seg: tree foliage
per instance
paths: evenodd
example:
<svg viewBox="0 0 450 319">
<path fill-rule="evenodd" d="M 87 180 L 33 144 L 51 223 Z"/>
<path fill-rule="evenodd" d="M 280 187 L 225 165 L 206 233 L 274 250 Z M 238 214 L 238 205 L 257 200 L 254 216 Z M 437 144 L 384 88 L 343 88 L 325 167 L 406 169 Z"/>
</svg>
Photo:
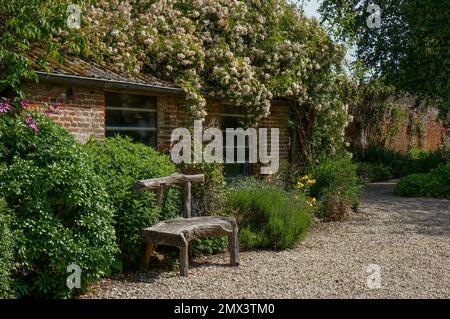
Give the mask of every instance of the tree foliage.
<svg viewBox="0 0 450 319">
<path fill-rule="evenodd" d="M 78 3 L 82 1 L 63 0 L 53 1 L 39 0 L 0 0 L 0 92 L 7 88 L 11 90 L 13 94 L 23 95 L 21 85 L 24 80 L 36 80 L 37 77 L 31 66 L 35 63 L 44 67 L 47 57 L 61 58 L 60 52 L 65 51 L 79 53 L 85 48 L 83 39 L 78 32 L 66 28 L 67 6 L 72 3 Z M 30 51 L 34 45 L 38 45 L 46 49 L 46 56 L 38 56 L 35 61 L 31 61 L 24 53 Z M 65 37 L 57 37 L 57 30 L 66 29 Z"/>
<path fill-rule="evenodd" d="M 373 71 L 375 76 L 381 76 L 386 83 L 394 85 L 399 90 L 411 93 L 421 97 L 440 99 L 438 104 L 444 116 L 448 112 L 450 92 L 450 61 L 449 57 L 450 39 L 449 9 L 448 2 L 437 0 L 379 0 L 375 2 L 381 8 L 381 28 L 369 28 L 367 23 L 370 13 L 366 11 L 370 0 L 323 0 L 320 10 L 323 16 L 323 20 L 332 28 L 339 39 L 346 41 L 357 46 L 357 57 L 365 66 Z"/>
</svg>

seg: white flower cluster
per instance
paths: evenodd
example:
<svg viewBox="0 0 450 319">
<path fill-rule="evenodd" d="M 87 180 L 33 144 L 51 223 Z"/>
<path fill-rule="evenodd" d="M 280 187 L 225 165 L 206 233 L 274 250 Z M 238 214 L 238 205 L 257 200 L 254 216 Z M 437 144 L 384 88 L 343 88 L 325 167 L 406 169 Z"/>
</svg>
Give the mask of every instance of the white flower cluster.
<svg viewBox="0 0 450 319">
<path fill-rule="evenodd" d="M 335 45 L 315 20 L 307 18 L 283 0 L 121 0 L 100 0 L 86 8 L 87 16 L 82 31 L 93 48 L 91 54 L 106 63 L 110 63 L 122 71 L 139 73 L 145 70 L 165 79 L 173 81 L 185 91 L 194 116 L 201 119 L 207 115 L 206 108 L 205 91 L 211 97 L 228 99 L 243 110 L 253 122 L 270 114 L 271 101 L 275 98 L 287 98 L 297 103 L 299 108 L 305 104 L 311 105 L 329 127 L 340 133 L 349 120 L 343 97 L 339 92 L 337 77 L 344 76 L 339 67 L 344 54 L 341 48 Z"/>
</svg>

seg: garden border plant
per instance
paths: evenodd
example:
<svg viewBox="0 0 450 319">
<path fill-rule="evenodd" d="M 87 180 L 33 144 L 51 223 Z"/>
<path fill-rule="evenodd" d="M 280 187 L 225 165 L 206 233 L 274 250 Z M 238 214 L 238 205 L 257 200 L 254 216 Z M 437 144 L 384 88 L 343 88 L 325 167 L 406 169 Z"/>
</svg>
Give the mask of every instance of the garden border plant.
<svg viewBox="0 0 450 319">
<path fill-rule="evenodd" d="M 95 173 L 86 153 L 68 132 L 55 124 L 45 116 L 29 109 L 25 101 L 11 101 L 3 100 L 0 107 L 0 197 L 4 198 L 11 212 L 11 230 L 16 236 L 14 248 L 14 267 L 11 274 L 12 280 L 12 288 L 17 297 L 32 296 L 36 298 L 58 297 L 62 298 L 69 297 L 74 293 L 66 285 L 68 264 L 75 263 L 82 269 L 82 289 L 90 282 L 109 274 L 111 265 L 117 251 L 114 229 L 112 225 L 113 208 L 109 203 L 109 199 L 102 182 Z M 47 113 L 55 111 L 55 107 L 51 106 L 46 109 Z"/>
<path fill-rule="evenodd" d="M 118 271 L 137 268 L 142 254 L 141 247 L 142 241 L 140 233 L 142 229 L 153 225 L 162 220 L 174 218 L 180 216 L 180 191 L 175 188 L 167 188 L 162 208 L 156 205 L 156 195 L 152 192 L 136 192 L 133 188 L 136 182 L 140 180 L 169 176 L 177 171 L 175 165 L 171 163 L 168 156 L 161 154 L 150 147 L 140 143 L 135 143 L 128 137 L 116 136 L 112 138 L 106 138 L 103 142 L 98 142 L 92 139 L 84 147 L 90 156 L 95 172 L 103 179 L 111 202 L 115 209 L 114 218 L 114 225 L 121 256 L 120 260 L 115 264 Z"/>
<path fill-rule="evenodd" d="M 314 206 L 309 202 L 306 194 L 301 191 L 294 193 L 290 193 L 277 185 L 268 183 L 264 181 L 259 181 L 254 178 L 247 178 L 238 182 L 229 189 L 227 196 L 227 207 L 228 213 L 236 217 L 240 228 L 240 233 L 239 237 L 241 246 L 245 249 L 265 249 L 269 248 L 278 250 L 291 248 L 303 238 L 310 224 L 315 211 Z"/>
</svg>

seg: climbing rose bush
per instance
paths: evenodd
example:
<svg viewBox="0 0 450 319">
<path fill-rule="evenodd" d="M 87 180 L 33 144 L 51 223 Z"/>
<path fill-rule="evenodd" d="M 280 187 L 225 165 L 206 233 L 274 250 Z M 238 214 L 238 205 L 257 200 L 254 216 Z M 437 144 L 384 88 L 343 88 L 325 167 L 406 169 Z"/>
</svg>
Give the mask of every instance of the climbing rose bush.
<svg viewBox="0 0 450 319">
<path fill-rule="evenodd" d="M 306 114 L 304 121 L 321 124 L 319 132 L 303 137 L 317 144 L 326 143 L 330 153 L 339 145 L 343 145 L 343 130 L 349 121 L 347 101 L 348 93 L 346 89 L 351 82 L 342 70 L 344 50 L 333 43 L 315 19 L 310 19 L 283 0 L 260 1 L 256 0 L 233 1 L 223 0 L 151 0 L 125 1 L 112 0 L 108 1 L 96 1 L 83 5 L 83 25 L 81 31 L 87 42 L 91 44 L 88 55 L 99 62 L 112 65 L 119 70 L 134 73 L 148 72 L 176 83 L 185 91 L 194 117 L 204 119 L 207 114 L 205 98 L 225 98 L 242 109 L 250 123 L 255 123 L 269 114 L 272 99 L 282 97 L 287 98 L 295 110 Z M 293 121 L 295 125 L 300 125 L 300 116 Z"/>
<path fill-rule="evenodd" d="M 297 148 L 302 161 L 317 152 L 336 153 L 345 145 L 343 130 L 351 119 L 347 114 L 355 84 L 342 69 L 344 50 L 333 42 L 316 20 L 305 17 L 301 12 L 284 0 L 261 1 L 257 0 L 93 0 L 89 1 L 73 0 L 58 0 L 14 1 L 0 0 L 4 24 L 0 24 L 0 62 L 0 89 L 10 87 L 15 92 L 20 92 L 21 79 L 37 78 L 31 68 L 32 62 L 16 48 L 30 51 L 36 43 L 45 48 L 48 54 L 40 57 L 36 63 L 47 60 L 49 56 L 61 57 L 60 53 L 80 55 L 86 60 L 93 60 L 123 72 L 152 74 L 175 83 L 185 91 L 194 117 L 202 119 L 206 117 L 206 98 L 222 98 L 231 102 L 247 114 L 248 123 L 254 124 L 269 114 L 272 99 L 284 98 L 292 111 L 290 124 L 297 130 Z M 81 29 L 68 29 L 66 21 L 68 4 L 78 4 L 81 8 Z"/>
</svg>

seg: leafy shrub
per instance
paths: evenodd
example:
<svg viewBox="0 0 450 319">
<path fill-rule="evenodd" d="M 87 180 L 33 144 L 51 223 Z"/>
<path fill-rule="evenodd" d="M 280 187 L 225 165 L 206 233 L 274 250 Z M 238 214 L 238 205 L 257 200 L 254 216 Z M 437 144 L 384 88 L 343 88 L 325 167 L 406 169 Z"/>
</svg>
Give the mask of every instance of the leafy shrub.
<svg viewBox="0 0 450 319">
<path fill-rule="evenodd" d="M 388 180 L 392 178 L 392 170 L 391 168 L 380 163 L 358 163 L 357 169 L 357 173 L 360 178 L 365 182 L 380 182 Z"/>
<path fill-rule="evenodd" d="M 195 213 L 200 216 L 221 215 L 225 204 L 226 182 L 223 173 L 223 165 L 218 163 L 207 163 L 204 162 L 200 163 L 190 163 L 192 164 L 183 163 L 178 166 L 180 171 L 185 174 L 205 174 L 205 184 L 196 184 L 192 186 L 193 205 Z"/>
<path fill-rule="evenodd" d="M 19 113 L 0 114 L 0 183 L 0 195 L 13 211 L 14 216 L 11 228 L 17 235 L 15 254 L 16 267 L 13 272 L 14 286 L 17 296 L 50 297 L 69 297 L 71 292 L 66 285 L 68 264 L 75 263 L 82 269 L 82 282 L 83 288 L 89 282 L 109 273 L 117 249 L 112 221 L 113 208 L 110 204 L 102 182 L 95 173 L 82 147 L 63 129 L 43 115 Z"/>
<path fill-rule="evenodd" d="M 341 158 L 335 159 L 329 158 L 321 161 L 320 164 L 310 166 L 308 170 L 309 174 L 315 178 L 316 182 L 310 188 L 310 195 L 318 199 L 319 207 L 319 217 L 330 220 L 338 219 L 342 219 L 348 216 L 352 210 L 358 208 L 361 186 L 359 179 L 356 173 L 356 165 L 352 163 L 349 158 Z"/>
<path fill-rule="evenodd" d="M 0 199 L 0 299 L 10 298 L 14 296 L 13 295 L 11 284 L 11 276 L 12 268 L 14 243 L 13 236 L 12 232 L 10 228 L 11 224 L 11 215 L 3 199 Z"/>
<path fill-rule="evenodd" d="M 450 163 L 437 168 L 428 173 L 411 174 L 400 179 L 396 186 L 395 191 L 397 195 L 409 197 L 427 197 L 446 198 L 450 198 Z"/>
<path fill-rule="evenodd" d="M 192 241 L 192 253 L 194 256 L 198 256 L 212 254 L 216 254 L 225 251 L 228 245 L 228 239 L 225 237 L 211 237 L 213 238 L 208 238 L 196 239 Z"/>
<path fill-rule="evenodd" d="M 308 203 L 305 195 L 297 194 L 294 196 L 278 186 L 250 178 L 242 181 L 228 191 L 227 198 L 227 202 L 230 212 L 235 215 L 238 221 L 240 229 L 240 242 L 243 247 L 247 249 L 254 248 L 264 248 L 285 249 L 293 247 L 302 237 L 305 233 L 309 226 L 314 210 Z"/>
<path fill-rule="evenodd" d="M 427 173 L 449 162 L 450 158 L 450 148 L 440 148 L 432 152 L 417 151 L 413 150 L 407 154 L 411 159 L 411 161 L 409 173 Z"/>
<path fill-rule="evenodd" d="M 136 192 L 132 188 L 138 180 L 148 179 L 169 176 L 175 172 L 175 167 L 166 156 L 161 154 L 149 147 L 139 143 L 133 143 L 131 138 L 117 136 L 113 138 L 107 138 L 102 144 L 92 140 L 86 144 L 85 148 L 91 156 L 95 170 L 104 180 L 111 202 L 115 209 L 114 222 L 118 244 L 121 252 L 121 264 L 118 268 L 133 268 L 137 266 L 142 253 L 140 249 L 142 241 L 141 232 L 144 227 L 149 227 L 162 220 L 170 219 L 180 215 L 179 191 L 174 188 L 166 189 L 164 196 L 164 203 L 162 209 L 156 205 L 156 194 L 150 191 Z"/>
<path fill-rule="evenodd" d="M 446 164 L 450 158 L 450 149 L 443 147 L 431 152 L 412 150 L 405 154 L 392 150 L 388 149 L 383 146 L 377 145 L 371 145 L 364 149 L 354 149 L 354 160 L 360 162 L 381 164 L 391 169 L 392 177 L 402 177 L 410 174 L 419 173 L 427 173 L 443 164 Z"/>
</svg>

